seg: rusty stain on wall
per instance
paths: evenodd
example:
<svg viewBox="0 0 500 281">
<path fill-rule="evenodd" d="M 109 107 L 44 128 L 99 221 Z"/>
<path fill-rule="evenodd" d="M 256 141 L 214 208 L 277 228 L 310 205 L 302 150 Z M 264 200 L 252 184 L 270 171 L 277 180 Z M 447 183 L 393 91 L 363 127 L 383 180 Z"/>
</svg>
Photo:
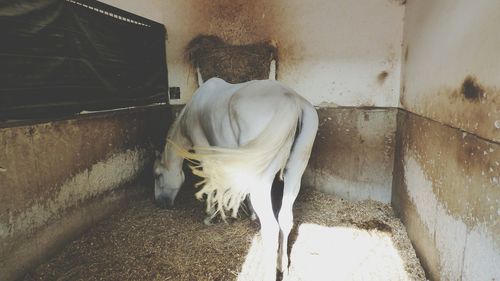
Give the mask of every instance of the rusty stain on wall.
<svg viewBox="0 0 500 281">
<path fill-rule="evenodd" d="M 407 1 L 408 0 L 389 0 L 389 2 L 399 5 L 405 5 Z"/>
<path fill-rule="evenodd" d="M 383 85 L 385 81 L 389 74 L 387 71 L 384 71 L 380 72 L 377 76 L 377 80 L 380 85 Z"/>
<path fill-rule="evenodd" d="M 260 0 L 251 2 L 240 0 L 220 0 L 214 1 L 196 0 L 191 2 L 191 9 L 197 17 L 197 20 L 192 22 L 194 26 L 193 30 L 200 30 L 202 34 L 216 35 L 229 44 L 234 44 L 238 45 L 245 44 L 268 40 L 274 32 L 273 25 L 277 18 L 273 10 L 273 4 Z"/>
<path fill-rule="evenodd" d="M 475 76 L 469 75 L 455 88 L 449 87 L 443 87 L 433 95 L 422 95 L 418 105 L 409 108 L 414 112 L 422 115 L 442 123 L 458 128 L 487 139 L 498 142 L 500 141 L 500 131 L 495 124 L 500 118 L 500 91 L 498 88 L 480 84 Z M 411 103 L 403 93 L 402 98 L 402 105 L 407 109 Z"/>
<path fill-rule="evenodd" d="M 473 102 L 479 102 L 484 96 L 485 91 L 484 90 L 478 82 L 476 78 L 474 76 L 468 75 L 464 80 L 462 84 L 461 91 L 461 93 L 465 99 L 470 101 Z"/>
</svg>

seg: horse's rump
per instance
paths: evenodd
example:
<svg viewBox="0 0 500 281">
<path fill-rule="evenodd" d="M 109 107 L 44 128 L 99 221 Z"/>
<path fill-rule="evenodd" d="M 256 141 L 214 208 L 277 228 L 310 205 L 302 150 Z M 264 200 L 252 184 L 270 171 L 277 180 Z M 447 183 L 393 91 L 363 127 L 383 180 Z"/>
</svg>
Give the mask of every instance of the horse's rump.
<svg viewBox="0 0 500 281">
<path fill-rule="evenodd" d="M 277 106 L 270 121 L 262 132 L 253 140 L 237 148 L 226 148 L 213 146 L 209 147 L 194 147 L 194 153 L 174 144 L 179 155 L 188 160 L 196 160 L 200 163 L 191 165 L 194 174 L 204 179 L 198 184 L 202 189 L 195 195 L 200 199 L 206 196 L 207 212 L 212 218 L 219 214 L 222 219 L 226 219 L 226 212 L 231 212 L 231 216 L 236 217 L 240 205 L 252 188 L 261 186 L 268 176 L 273 178 L 278 171 L 283 172 L 290 154 L 302 113 L 301 102 L 296 96 L 287 94 Z M 269 171 L 270 166 L 278 168 L 273 171 Z"/>
</svg>

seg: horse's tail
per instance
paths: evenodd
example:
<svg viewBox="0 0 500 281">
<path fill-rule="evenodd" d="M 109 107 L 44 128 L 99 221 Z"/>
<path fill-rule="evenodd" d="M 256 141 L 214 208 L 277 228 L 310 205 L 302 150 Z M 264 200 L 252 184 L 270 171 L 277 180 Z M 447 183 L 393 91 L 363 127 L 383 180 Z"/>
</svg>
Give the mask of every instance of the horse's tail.
<svg viewBox="0 0 500 281">
<path fill-rule="evenodd" d="M 186 159 L 199 161 L 200 165 L 191 165 L 194 174 L 204 178 L 197 186 L 203 186 L 196 196 L 200 199 L 206 196 L 207 212 L 212 218 L 219 214 L 224 220 L 227 212 L 231 212 L 232 217 L 236 217 L 240 205 L 252 188 L 261 186 L 264 174 L 270 165 L 279 166 L 280 175 L 282 175 L 291 151 L 302 114 L 301 100 L 292 95 L 287 95 L 287 99 L 277 108 L 265 129 L 254 139 L 248 143 L 238 148 L 204 147 L 194 147 L 195 152 L 189 152 L 177 146 L 177 152 Z"/>
</svg>

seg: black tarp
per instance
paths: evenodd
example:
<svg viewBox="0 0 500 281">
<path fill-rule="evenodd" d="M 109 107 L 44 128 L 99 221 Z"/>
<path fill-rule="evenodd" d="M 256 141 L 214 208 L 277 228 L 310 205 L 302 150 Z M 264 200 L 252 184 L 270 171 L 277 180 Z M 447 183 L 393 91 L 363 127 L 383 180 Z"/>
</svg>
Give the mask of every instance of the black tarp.
<svg viewBox="0 0 500 281">
<path fill-rule="evenodd" d="M 52 117 L 72 114 L 85 110 L 101 110 L 166 101 L 168 88 L 165 49 L 166 31 L 163 25 L 99 2 L 94 0 L 0 0 L 0 120 L 10 119 Z"/>
</svg>

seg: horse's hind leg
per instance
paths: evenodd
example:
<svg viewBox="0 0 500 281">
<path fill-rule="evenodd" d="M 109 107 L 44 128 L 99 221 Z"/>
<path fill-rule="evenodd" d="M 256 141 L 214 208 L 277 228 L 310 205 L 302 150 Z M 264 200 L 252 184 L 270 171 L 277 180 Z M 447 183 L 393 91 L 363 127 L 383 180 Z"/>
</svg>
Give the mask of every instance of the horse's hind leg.
<svg viewBox="0 0 500 281">
<path fill-rule="evenodd" d="M 293 213 L 292 211 L 294 202 L 300 190 L 301 178 L 304 172 L 308 162 L 313 144 L 316 135 L 318 124 L 318 119 L 316 111 L 312 108 L 304 108 L 301 130 L 295 141 L 288 161 L 285 170 L 283 196 L 281 208 L 278 215 L 278 220 L 281 233 L 278 257 L 278 270 L 286 273 L 288 266 L 288 256 L 287 252 L 288 244 L 288 237 L 293 226 Z"/>
<path fill-rule="evenodd" d="M 261 226 L 260 234 L 261 234 L 262 249 L 263 257 L 256 271 L 258 275 L 254 276 L 254 280 L 265 281 L 273 281 L 276 279 L 276 275 L 279 229 L 278 223 L 274 217 L 271 198 L 271 189 L 272 179 L 264 180 L 257 186 L 253 187 L 250 193 L 250 199 L 257 215 Z"/>
<path fill-rule="evenodd" d="M 280 230 L 279 242 L 278 257 L 277 267 L 280 272 L 286 273 L 287 268 L 289 263 L 287 249 L 288 251 L 288 238 L 292 228 L 293 228 L 293 213 L 292 211 L 294 202 L 297 196 L 300 189 L 300 182 L 302 173 L 300 171 L 296 171 L 297 174 L 290 173 L 284 177 L 285 184 L 284 185 L 284 190 L 281 208 L 278 215 L 278 219 Z"/>
<path fill-rule="evenodd" d="M 250 199 L 250 195 L 246 195 L 248 196 L 245 199 L 245 203 L 247 211 L 249 216 L 252 221 L 256 220 L 257 218 L 256 214 Z"/>
</svg>

